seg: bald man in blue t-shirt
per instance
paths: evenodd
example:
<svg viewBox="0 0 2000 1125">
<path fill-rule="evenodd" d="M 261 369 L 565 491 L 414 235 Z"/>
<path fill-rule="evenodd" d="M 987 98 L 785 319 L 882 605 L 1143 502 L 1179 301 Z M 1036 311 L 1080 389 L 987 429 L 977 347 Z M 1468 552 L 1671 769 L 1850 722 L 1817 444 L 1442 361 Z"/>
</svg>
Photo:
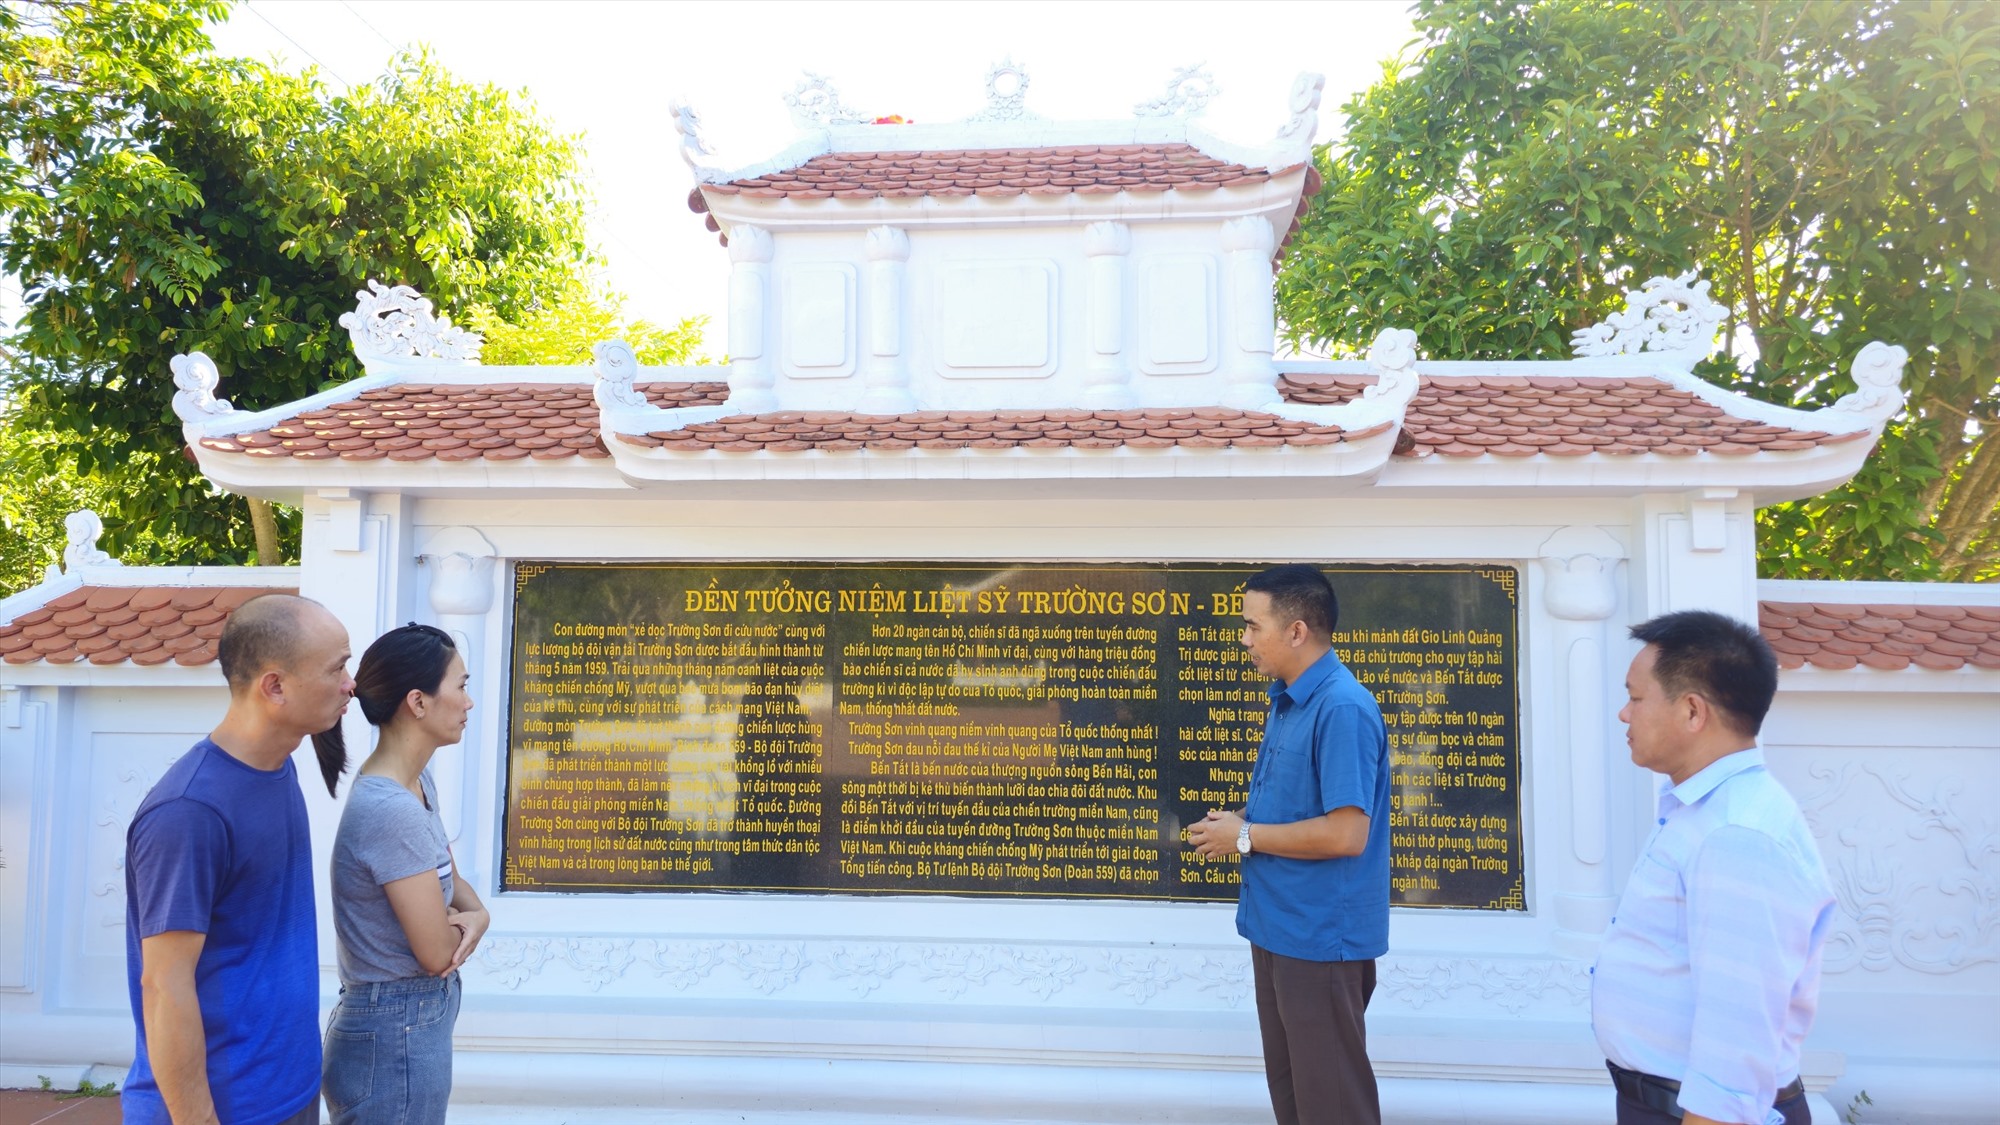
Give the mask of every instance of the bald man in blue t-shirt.
<svg viewBox="0 0 2000 1125">
<path fill-rule="evenodd" d="M 137 1032 L 136 1057 L 121 1101 L 126 1125 L 315 1125 L 319 1107 L 318 965 L 310 846 L 304 802 L 290 757 L 303 739 L 336 727 L 352 693 L 347 632 L 327 610 L 309 599 L 272 594 L 250 600 L 235 610 L 224 628 L 217 654 L 232 697 L 221 724 L 174 763 L 141 803 L 128 830 L 126 857 L 128 979 Z"/>
</svg>

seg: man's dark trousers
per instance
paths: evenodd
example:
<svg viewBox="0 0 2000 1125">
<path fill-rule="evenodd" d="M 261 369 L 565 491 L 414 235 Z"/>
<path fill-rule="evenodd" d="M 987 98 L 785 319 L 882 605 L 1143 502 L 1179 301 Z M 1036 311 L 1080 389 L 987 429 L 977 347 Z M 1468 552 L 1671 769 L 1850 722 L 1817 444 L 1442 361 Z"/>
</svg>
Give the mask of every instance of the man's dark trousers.
<svg viewBox="0 0 2000 1125">
<path fill-rule="evenodd" d="M 1616 1125 L 1679 1125 L 1682 1119 L 1671 1114 L 1642 1104 L 1620 1094 L 1616 1100 Z M 1784 1125 L 1813 1125 L 1806 1095 L 1802 1093 L 1795 1097 L 1777 1102 L 1774 1108 L 1783 1115 Z"/>
<path fill-rule="evenodd" d="M 1380 1125 L 1378 1086 L 1367 1056 L 1364 1013 L 1376 983 L 1376 961 L 1319 962 L 1286 957 L 1252 945 L 1252 961 L 1267 1080 L 1278 1125 Z"/>
</svg>

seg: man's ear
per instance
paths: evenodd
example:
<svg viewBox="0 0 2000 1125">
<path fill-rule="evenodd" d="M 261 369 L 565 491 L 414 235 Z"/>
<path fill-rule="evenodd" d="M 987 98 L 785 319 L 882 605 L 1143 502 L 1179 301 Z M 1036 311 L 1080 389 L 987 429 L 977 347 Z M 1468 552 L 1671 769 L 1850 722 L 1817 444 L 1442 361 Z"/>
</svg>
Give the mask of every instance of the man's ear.
<svg viewBox="0 0 2000 1125">
<path fill-rule="evenodd" d="M 1716 714 L 1712 704 L 1703 696 L 1697 693 L 1690 692 L 1683 695 L 1677 705 L 1681 708 L 1682 721 L 1690 734 L 1700 734 L 1716 721 Z"/>
<path fill-rule="evenodd" d="M 255 682 L 255 691 L 260 699 L 275 706 L 283 706 L 286 697 L 283 673 L 277 669 L 269 669 L 262 673 Z"/>
</svg>

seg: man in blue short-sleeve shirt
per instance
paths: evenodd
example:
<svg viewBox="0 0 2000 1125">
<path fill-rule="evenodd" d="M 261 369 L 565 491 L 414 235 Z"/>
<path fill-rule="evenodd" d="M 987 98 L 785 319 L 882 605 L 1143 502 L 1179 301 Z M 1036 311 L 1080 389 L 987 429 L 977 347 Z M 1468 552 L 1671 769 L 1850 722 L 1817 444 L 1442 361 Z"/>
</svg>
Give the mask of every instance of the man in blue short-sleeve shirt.
<svg viewBox="0 0 2000 1125">
<path fill-rule="evenodd" d="M 1389 893 L 1389 776 L 1385 727 L 1376 701 L 1330 649 L 1338 602 L 1327 578 L 1314 567 L 1294 564 L 1254 575 L 1245 585 L 1242 642 L 1256 671 L 1272 678 L 1271 703 L 1244 811 L 1213 811 L 1189 829 L 1189 841 L 1203 856 L 1242 856 L 1237 928 L 1250 942 L 1267 1077 L 1277 1120 L 1284 1125 L 1375 1125 L 1381 1121 L 1377 1088 L 1366 1050 L 1364 1011 L 1375 986 L 1375 960 L 1387 950 Z"/>
<path fill-rule="evenodd" d="M 137 1033 L 135 1059 L 122 1098 L 126 1125 L 309 1125 L 318 1120 L 321 1059 L 318 1031 L 318 962 L 307 814 L 291 756 L 302 740 L 336 726 L 352 692 L 347 634 L 336 618 L 315 602 L 286 595 L 265 595 L 238 606 L 225 626 L 217 651 L 231 700 L 221 724 L 175 762 L 145 797 L 129 826 L 126 855 L 128 980 Z"/>
</svg>

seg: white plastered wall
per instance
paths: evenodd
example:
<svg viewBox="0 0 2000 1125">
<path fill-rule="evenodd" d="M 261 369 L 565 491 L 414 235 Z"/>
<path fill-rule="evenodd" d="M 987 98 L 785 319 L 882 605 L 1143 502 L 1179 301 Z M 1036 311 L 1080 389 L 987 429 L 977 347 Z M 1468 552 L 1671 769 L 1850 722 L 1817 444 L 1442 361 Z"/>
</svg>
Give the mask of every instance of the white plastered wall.
<svg viewBox="0 0 2000 1125">
<path fill-rule="evenodd" d="M 718 494 L 596 502 L 444 500 L 350 493 L 307 497 L 305 592 L 335 608 L 361 648 L 374 633 L 405 620 L 443 621 L 467 638 L 480 705 L 464 756 L 439 762 L 464 870 L 493 901 L 496 929 L 471 971 L 459 1039 L 460 1120 L 502 1120 L 508 1104 L 576 1107 L 575 1119 L 621 1120 L 615 1105 L 677 1108 L 684 1120 L 706 1120 L 724 1106 L 771 1114 L 816 1110 L 827 1120 L 1012 1116 L 1048 1120 L 1264 1120 L 1255 1026 L 1228 906 L 719 895 L 492 895 L 502 786 L 510 559 L 1288 559 L 1507 563 L 1521 570 L 1520 686 L 1530 910 L 1527 914 L 1397 911 L 1370 1022 L 1392 1121 L 1601 1120 L 1605 1104 L 1585 1003 L 1593 898 L 1617 893 L 1644 833 L 1653 779 L 1628 764 L 1616 717 L 1630 621 L 1691 603 L 1754 613 L 1747 496 L 1721 504 L 1722 547 L 1697 550 L 1691 497 L 1491 502 L 1205 495 L 913 498 L 870 500 L 839 492 L 774 503 Z M 1813 814 L 1832 871 L 1862 888 L 1810 1047 L 1822 1082 L 1847 1067 L 1822 1118 L 1866 1088 L 1889 1120 L 1976 1121 L 1991 1103 L 1999 965 L 1985 904 L 1995 881 L 1996 695 L 1988 680 L 1788 672 L 1765 738 L 1774 768 Z M 8 867 L 0 875 L 0 1079 L 71 1078 L 129 1061 L 120 888 L 111 879 L 130 808 L 163 764 L 211 726 L 226 698 L 211 669 L 134 669 L 87 687 L 90 670 L 8 668 L 0 720 L 0 793 Z M 299 755 L 321 865 L 339 813 Z M 462 610 L 465 584 L 485 584 L 488 608 L 477 622 L 439 610 L 447 586 Z M 449 556 L 483 550 L 499 561 L 468 579 Z M 331 930 L 322 927 L 323 1000 L 333 997 Z M 1584 832 L 1597 786 L 1601 848 Z M 1939 933 L 1971 951 L 1948 965 Z M 367 729 L 354 720 L 350 745 L 365 754 Z"/>
<path fill-rule="evenodd" d="M 1553 904 L 1557 893 L 1612 893 L 1629 861 L 1637 824 L 1612 818 L 1590 864 L 1568 838 L 1575 754 L 1597 756 L 1599 785 L 1637 789 L 1615 733 L 1614 687 L 1631 650 L 1619 638 L 1633 602 L 1624 565 L 1639 516 L 1629 501 L 1490 504 L 1224 495 L 1170 499 L 1142 497 L 748 501 L 735 496 L 671 500 L 642 496 L 613 504 L 414 500 L 408 543 L 471 527 L 500 559 L 1043 560 L 1306 560 L 1510 563 L 1521 571 L 1521 737 L 1531 910 L 1523 914 L 1398 910 L 1371 1018 L 1378 1067 L 1407 1120 L 1456 1120 L 1436 1091 L 1494 1082 L 1485 1100 L 1523 1099 L 1522 1120 L 1562 1118 L 1573 1095 L 1585 1120 L 1600 1108 L 1600 1064 L 1586 1024 L 1588 934 L 1564 933 Z M 461 1045 L 499 1058 L 549 1051 L 630 1054 L 622 1085 L 670 1080 L 674 1057 L 821 1058 L 871 1065 L 919 1062 L 1010 1064 L 994 1081 L 1038 1067 L 1103 1069 L 1097 1085 L 1165 1068 L 1212 1076 L 1198 1104 L 1228 1120 L 1257 1120 L 1265 1110 L 1245 951 L 1228 905 L 773 896 L 769 895 L 494 895 L 495 931 L 469 978 Z M 509 601 L 504 564 L 473 675 L 483 703 L 467 741 L 461 864 L 482 866 L 490 893 L 503 785 Z M 1612 602 L 1591 629 L 1593 662 L 1565 680 L 1595 690 L 1593 730 L 1536 720 L 1571 702 L 1554 688 L 1557 622 L 1541 609 L 1545 554 L 1573 542 L 1600 558 Z M 404 570 L 414 587 L 388 599 L 421 615 L 432 569 Z M 494 1071 L 489 1096 L 519 1096 L 515 1078 Z M 970 1093 L 1009 1106 L 1017 1096 L 993 1088 Z M 1177 1083 L 1153 1084 L 1158 1096 L 1190 1096 Z"/>
</svg>

